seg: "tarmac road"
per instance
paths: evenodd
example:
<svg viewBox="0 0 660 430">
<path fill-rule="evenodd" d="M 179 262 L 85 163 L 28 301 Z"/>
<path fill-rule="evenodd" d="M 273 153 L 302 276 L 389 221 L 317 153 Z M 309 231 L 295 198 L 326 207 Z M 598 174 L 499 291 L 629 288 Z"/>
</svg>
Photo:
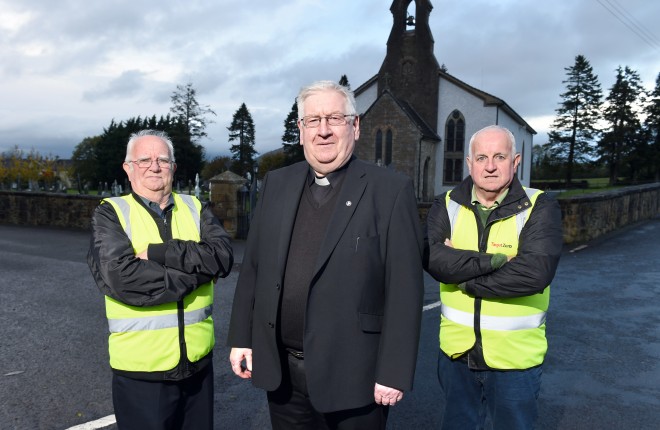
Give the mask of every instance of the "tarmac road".
<svg viewBox="0 0 660 430">
<path fill-rule="evenodd" d="M 554 282 L 547 326 L 550 347 L 544 368 L 538 429 L 660 429 L 660 310 L 657 299 L 660 295 L 660 222 L 659 218 L 623 230 L 591 243 L 581 251 L 564 253 Z M 91 422 L 86 428 L 117 428 L 94 423 L 113 414 L 107 358 L 107 330 L 102 297 L 94 284 L 85 261 L 89 237 L 88 232 L 0 225 L 0 430 L 66 429 Z M 232 374 L 227 361 L 228 349 L 224 346 L 237 269 L 230 276 L 217 283 L 215 313 L 217 345 L 215 350 L 216 426 L 220 429 L 270 429 L 264 393 Z M 441 417 L 442 398 L 436 378 L 438 307 L 424 311 L 415 387 L 391 412 L 388 429 L 437 429 Z M 437 301 L 437 284 L 427 276 L 425 305 Z M 236 258 L 240 263 L 244 242 L 235 242 Z"/>
</svg>

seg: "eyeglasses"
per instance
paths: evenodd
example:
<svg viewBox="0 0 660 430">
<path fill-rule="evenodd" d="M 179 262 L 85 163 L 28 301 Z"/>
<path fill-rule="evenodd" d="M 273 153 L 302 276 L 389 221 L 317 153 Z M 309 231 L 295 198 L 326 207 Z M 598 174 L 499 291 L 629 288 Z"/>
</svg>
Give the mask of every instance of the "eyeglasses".
<svg viewBox="0 0 660 430">
<path fill-rule="evenodd" d="M 135 163 L 139 168 L 145 169 L 151 167 L 154 161 L 156 162 L 159 167 L 163 169 L 170 169 L 173 163 L 169 158 L 158 158 L 154 160 L 150 158 L 142 158 L 137 160 L 130 160 L 129 162 Z"/>
<path fill-rule="evenodd" d="M 339 126 L 348 124 L 347 123 L 346 117 L 355 117 L 356 114 L 334 114 L 326 116 L 307 116 L 302 118 L 301 121 L 306 128 L 315 128 L 320 126 L 322 119 L 326 119 L 328 125 L 333 126 Z"/>
</svg>

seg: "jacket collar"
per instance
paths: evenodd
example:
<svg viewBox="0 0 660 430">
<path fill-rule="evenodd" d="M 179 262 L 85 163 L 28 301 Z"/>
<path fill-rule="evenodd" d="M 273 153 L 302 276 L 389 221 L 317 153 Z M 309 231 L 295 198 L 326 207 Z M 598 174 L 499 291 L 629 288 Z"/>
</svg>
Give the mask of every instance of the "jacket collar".
<svg viewBox="0 0 660 430">
<path fill-rule="evenodd" d="M 525 202 L 529 203 L 529 199 L 522 185 L 515 175 L 511 184 L 510 184 L 508 193 L 502 202 L 494 211 L 501 215 L 514 214 L 528 207 Z M 468 207 L 472 207 L 471 191 L 474 183 L 470 175 L 451 192 L 451 199 L 464 206 Z"/>
</svg>

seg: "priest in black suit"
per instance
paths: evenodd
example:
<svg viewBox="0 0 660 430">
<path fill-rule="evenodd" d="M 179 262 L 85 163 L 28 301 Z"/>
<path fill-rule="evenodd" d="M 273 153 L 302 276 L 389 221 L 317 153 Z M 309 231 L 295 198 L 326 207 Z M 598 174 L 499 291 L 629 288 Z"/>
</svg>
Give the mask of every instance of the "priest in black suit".
<svg viewBox="0 0 660 430">
<path fill-rule="evenodd" d="M 273 429 L 384 429 L 389 408 L 401 400 L 404 392 L 412 388 L 418 346 L 423 295 L 423 237 L 411 180 L 402 174 L 355 159 L 353 150 L 360 131 L 354 96 L 347 88 L 330 81 L 320 81 L 302 89 L 297 99 L 300 137 L 306 161 L 270 172 L 264 178 L 248 237 L 242 266 L 235 293 L 229 331 L 230 360 L 234 373 L 243 378 L 251 378 L 255 386 L 266 390 Z"/>
</svg>

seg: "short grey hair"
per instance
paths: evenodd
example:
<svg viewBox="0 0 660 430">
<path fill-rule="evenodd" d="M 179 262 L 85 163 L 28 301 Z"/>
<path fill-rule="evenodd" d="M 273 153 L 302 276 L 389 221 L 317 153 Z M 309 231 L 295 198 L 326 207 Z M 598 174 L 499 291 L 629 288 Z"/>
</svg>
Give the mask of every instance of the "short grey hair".
<svg viewBox="0 0 660 430">
<path fill-rule="evenodd" d="M 131 161 L 131 154 L 136 141 L 140 138 L 147 136 L 153 136 L 158 138 L 162 140 L 168 147 L 169 157 L 172 162 L 175 162 L 174 151 L 172 142 L 168 135 L 164 132 L 159 130 L 145 129 L 131 134 L 128 142 L 126 151 L 125 162 Z"/>
<path fill-rule="evenodd" d="M 489 125 L 479 130 L 473 134 L 469 142 L 469 148 L 468 157 L 472 160 L 472 152 L 473 144 L 479 134 L 486 131 L 495 130 L 503 131 L 506 134 L 508 142 L 510 143 L 513 155 L 516 156 L 516 144 L 514 135 L 507 128 L 497 125 Z"/>
<path fill-rule="evenodd" d="M 343 95 L 346 101 L 345 107 L 346 111 L 345 114 L 350 115 L 357 115 L 356 101 L 353 93 L 350 89 L 333 81 L 327 80 L 321 80 L 304 87 L 300 91 L 296 99 L 299 120 L 304 117 L 304 103 L 307 98 L 316 93 L 324 91 L 334 91 Z"/>
</svg>

